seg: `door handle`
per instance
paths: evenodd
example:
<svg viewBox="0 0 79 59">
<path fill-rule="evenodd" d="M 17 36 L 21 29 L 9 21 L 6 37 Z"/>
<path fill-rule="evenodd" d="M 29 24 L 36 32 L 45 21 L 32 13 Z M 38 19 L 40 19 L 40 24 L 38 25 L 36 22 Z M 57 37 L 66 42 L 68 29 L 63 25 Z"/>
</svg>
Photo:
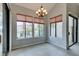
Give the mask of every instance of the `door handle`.
<svg viewBox="0 0 79 59">
<path fill-rule="evenodd" d="M 68 32 L 68 35 L 70 35 L 70 32 Z"/>
</svg>

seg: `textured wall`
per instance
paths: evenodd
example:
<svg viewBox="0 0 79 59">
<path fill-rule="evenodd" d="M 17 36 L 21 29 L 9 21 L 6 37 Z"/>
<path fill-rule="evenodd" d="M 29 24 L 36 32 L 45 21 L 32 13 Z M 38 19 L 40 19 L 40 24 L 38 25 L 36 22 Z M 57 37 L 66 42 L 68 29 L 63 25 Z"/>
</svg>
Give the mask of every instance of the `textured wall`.
<svg viewBox="0 0 79 59">
<path fill-rule="evenodd" d="M 51 37 L 50 34 L 49 37 L 48 42 L 56 45 L 62 48 L 66 48 L 66 4 L 64 3 L 57 3 L 51 10 L 48 15 L 48 20 L 50 20 L 50 18 L 61 14 L 63 15 L 62 19 L 63 21 L 62 34 L 63 34 L 62 38 L 55 37 Z M 48 25 L 48 33 L 49 33 L 50 27 L 49 22 Z"/>
</svg>

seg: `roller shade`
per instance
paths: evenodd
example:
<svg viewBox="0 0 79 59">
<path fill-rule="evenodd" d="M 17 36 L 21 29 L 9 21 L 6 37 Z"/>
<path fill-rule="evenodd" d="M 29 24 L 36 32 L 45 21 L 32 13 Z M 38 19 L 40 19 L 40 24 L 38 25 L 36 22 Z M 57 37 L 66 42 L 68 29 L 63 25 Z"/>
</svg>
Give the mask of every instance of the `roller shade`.
<svg viewBox="0 0 79 59">
<path fill-rule="evenodd" d="M 55 18 L 50 18 L 50 22 L 53 23 L 55 23 Z"/>
<path fill-rule="evenodd" d="M 45 23 L 45 22 L 43 18 L 40 18 L 34 17 L 34 23 Z"/>
<path fill-rule="evenodd" d="M 26 21 L 25 18 L 25 16 L 17 14 L 16 17 L 17 15 L 17 21 Z"/>
<path fill-rule="evenodd" d="M 60 15 L 50 18 L 50 23 L 61 22 L 62 20 L 62 15 Z"/>
<path fill-rule="evenodd" d="M 28 22 L 33 22 L 32 19 L 33 21 L 33 17 L 31 16 L 19 14 L 17 14 L 17 21 L 21 21 Z"/>
<path fill-rule="evenodd" d="M 33 17 L 31 16 L 26 16 L 26 22 L 33 22 Z"/>
<path fill-rule="evenodd" d="M 62 20 L 62 15 L 60 15 L 55 18 L 55 22 L 61 22 Z"/>
</svg>

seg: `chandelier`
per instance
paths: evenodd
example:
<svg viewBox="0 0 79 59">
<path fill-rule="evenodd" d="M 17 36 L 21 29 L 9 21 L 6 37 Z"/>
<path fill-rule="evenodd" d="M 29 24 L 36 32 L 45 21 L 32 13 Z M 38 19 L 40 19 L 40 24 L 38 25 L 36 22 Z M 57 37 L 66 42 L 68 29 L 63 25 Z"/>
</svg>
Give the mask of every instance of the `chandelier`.
<svg viewBox="0 0 79 59">
<path fill-rule="evenodd" d="M 42 5 L 36 12 L 36 15 L 39 17 L 43 17 L 48 14 L 47 13 L 47 12 L 45 8 L 44 9 Z"/>
</svg>

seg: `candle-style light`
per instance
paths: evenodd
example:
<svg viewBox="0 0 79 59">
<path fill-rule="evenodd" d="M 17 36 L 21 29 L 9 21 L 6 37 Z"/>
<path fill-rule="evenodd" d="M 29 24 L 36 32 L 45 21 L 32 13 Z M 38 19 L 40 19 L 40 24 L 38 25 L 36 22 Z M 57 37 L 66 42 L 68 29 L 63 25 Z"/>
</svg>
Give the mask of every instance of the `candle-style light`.
<svg viewBox="0 0 79 59">
<path fill-rule="evenodd" d="M 39 17 L 43 17 L 48 14 L 47 13 L 47 12 L 45 8 L 44 9 L 42 5 L 41 8 L 40 8 L 36 11 L 36 15 Z"/>
</svg>

